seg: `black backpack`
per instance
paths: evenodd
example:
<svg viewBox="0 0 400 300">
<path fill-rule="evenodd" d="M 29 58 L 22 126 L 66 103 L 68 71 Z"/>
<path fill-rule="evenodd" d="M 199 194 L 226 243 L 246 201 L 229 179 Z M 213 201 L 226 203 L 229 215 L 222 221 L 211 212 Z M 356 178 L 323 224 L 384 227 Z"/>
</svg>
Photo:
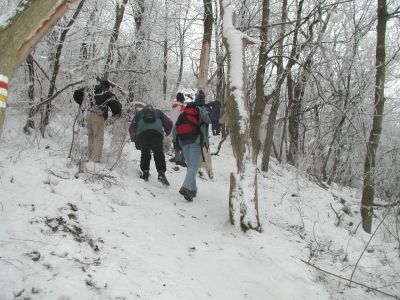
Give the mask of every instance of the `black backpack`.
<svg viewBox="0 0 400 300">
<path fill-rule="evenodd" d="M 157 117 L 156 110 L 153 108 L 147 108 L 143 109 L 143 118 L 144 122 L 149 123 L 151 123 L 155 121 Z"/>
<path fill-rule="evenodd" d="M 82 87 L 82 88 L 75 90 L 73 94 L 73 98 L 76 103 L 80 106 L 82 105 L 84 98 L 84 87 Z"/>
</svg>

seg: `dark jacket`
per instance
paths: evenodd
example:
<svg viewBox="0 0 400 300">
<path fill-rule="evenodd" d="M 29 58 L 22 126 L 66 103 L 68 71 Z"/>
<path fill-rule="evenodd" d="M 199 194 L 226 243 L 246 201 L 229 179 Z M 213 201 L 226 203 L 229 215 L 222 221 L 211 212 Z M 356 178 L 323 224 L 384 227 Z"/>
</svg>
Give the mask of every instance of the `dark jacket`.
<svg viewBox="0 0 400 300">
<path fill-rule="evenodd" d="M 169 135 L 172 129 L 173 123 L 170 118 L 159 109 L 152 108 L 156 113 L 156 121 L 148 123 L 143 120 L 143 112 L 146 108 L 144 109 L 136 113 L 130 125 L 129 130 L 130 137 L 132 142 L 136 142 L 138 136 L 143 132 L 151 130 L 157 132 L 162 135 Z"/>
<path fill-rule="evenodd" d="M 121 114 L 122 109 L 122 105 L 117 99 L 115 95 L 103 84 L 99 84 L 94 87 L 91 99 L 90 100 L 90 106 L 89 111 L 101 114 L 106 121 L 108 117 L 108 109 L 111 109 L 113 116 L 117 116 Z"/>
</svg>

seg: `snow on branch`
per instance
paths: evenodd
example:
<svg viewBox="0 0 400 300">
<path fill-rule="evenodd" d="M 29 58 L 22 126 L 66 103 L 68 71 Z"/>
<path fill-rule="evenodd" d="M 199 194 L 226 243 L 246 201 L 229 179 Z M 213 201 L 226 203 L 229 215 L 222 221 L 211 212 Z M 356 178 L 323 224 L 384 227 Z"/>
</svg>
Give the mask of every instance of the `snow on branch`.
<svg viewBox="0 0 400 300">
<path fill-rule="evenodd" d="M 244 81 L 243 76 L 244 72 L 243 68 L 244 64 L 244 56 L 243 52 L 244 42 L 247 44 L 252 43 L 260 45 L 261 41 L 250 37 L 235 28 L 233 20 L 234 10 L 230 1 L 226 0 L 221 0 L 224 8 L 223 21 L 223 34 L 226 39 L 231 57 L 230 58 L 230 77 L 229 79 L 232 91 L 237 104 L 241 118 L 240 125 L 241 130 L 243 133 L 246 127 L 245 120 L 249 120 L 249 115 L 245 106 L 243 86 L 244 88 Z"/>
</svg>

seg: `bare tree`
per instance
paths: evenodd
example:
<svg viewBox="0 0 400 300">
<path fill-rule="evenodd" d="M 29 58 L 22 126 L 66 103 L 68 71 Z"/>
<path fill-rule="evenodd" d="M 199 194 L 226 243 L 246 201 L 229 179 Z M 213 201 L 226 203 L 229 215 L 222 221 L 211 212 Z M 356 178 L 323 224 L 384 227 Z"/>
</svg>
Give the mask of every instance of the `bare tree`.
<svg viewBox="0 0 400 300">
<path fill-rule="evenodd" d="M 204 8 L 204 16 L 203 37 L 200 57 L 199 74 L 197 85 L 197 89 L 206 92 L 207 88 L 208 76 L 209 63 L 210 57 L 211 41 L 212 35 L 213 17 L 212 4 L 212 0 L 203 0 Z"/>
<path fill-rule="evenodd" d="M 72 27 L 82 8 L 86 0 L 81 0 L 74 13 L 68 23 L 62 31 L 59 38 L 55 52 L 52 71 L 50 80 L 49 85 L 49 90 L 47 95 L 47 99 L 51 98 L 56 90 L 56 82 L 57 78 L 60 68 L 60 59 L 62 52 L 63 46 L 70 28 Z M 49 124 L 49 120 L 51 111 L 52 102 L 50 100 L 46 105 L 43 113 L 41 122 L 40 129 L 42 136 L 44 136 L 46 126 Z"/>
<path fill-rule="evenodd" d="M 368 141 L 364 167 L 364 171 L 363 190 L 361 202 L 361 211 L 363 228 L 367 233 L 371 233 L 374 197 L 375 193 L 374 184 L 374 174 L 376 155 L 379 144 L 380 134 L 381 136 L 384 109 L 385 99 L 385 87 L 386 53 L 386 27 L 388 18 L 388 14 L 386 0 L 378 0 L 377 17 L 378 22 L 377 27 L 376 61 L 375 63 L 376 67 L 375 90 L 374 110 L 372 127 Z"/>
<path fill-rule="evenodd" d="M 245 104 L 244 79 L 244 50 L 245 44 L 251 43 L 251 39 L 234 27 L 233 17 L 234 13 L 233 7 L 230 1 L 220 0 L 220 8 L 223 14 L 223 41 L 227 52 L 228 64 L 228 84 L 227 88 L 228 96 L 227 111 L 230 119 L 229 123 L 233 154 L 235 155 L 237 170 L 236 174 L 231 173 L 230 180 L 229 207 L 229 214 L 231 223 L 236 226 L 240 226 L 243 231 L 251 230 L 261 231 L 261 227 L 258 210 L 258 194 L 257 171 L 255 160 L 252 156 L 253 151 L 251 147 L 250 134 L 250 114 Z M 238 45 L 242 46 L 238 49 Z"/>
<path fill-rule="evenodd" d="M 105 65 L 105 70 L 103 76 L 104 79 L 109 79 L 109 72 L 113 63 L 115 54 L 116 44 L 118 38 L 121 25 L 124 16 L 125 8 L 127 4 L 128 0 L 123 0 L 122 3 L 117 2 L 116 5 L 115 14 L 116 14 L 114 26 L 110 39 L 107 53 L 107 57 Z"/>
</svg>

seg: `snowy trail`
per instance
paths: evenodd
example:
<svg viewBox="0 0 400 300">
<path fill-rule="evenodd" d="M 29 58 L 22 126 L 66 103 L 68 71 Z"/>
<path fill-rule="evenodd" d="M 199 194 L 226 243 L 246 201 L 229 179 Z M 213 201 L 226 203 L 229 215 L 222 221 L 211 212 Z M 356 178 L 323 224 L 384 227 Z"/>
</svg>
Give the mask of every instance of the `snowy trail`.
<svg viewBox="0 0 400 300">
<path fill-rule="evenodd" d="M 300 261 L 310 256 L 310 233 L 319 235 L 319 243 L 327 242 L 334 256 L 346 245 L 348 232 L 334 226 L 335 218 L 326 199 L 332 195 L 293 175 L 286 169 L 274 166 L 274 176 L 259 178 L 260 216 L 263 228 L 263 233 L 251 232 L 243 233 L 230 225 L 228 214 L 229 175 L 234 169 L 235 165 L 228 142 L 223 145 L 219 156 L 213 158 L 214 180 L 198 178 L 198 195 L 193 202 L 187 202 L 178 192 L 185 174 L 185 169 L 174 170 L 175 165 L 167 161 L 167 177 L 172 186 L 164 187 L 157 179 L 152 161 L 149 182 L 139 179 L 139 152 L 129 143 L 124 151 L 124 161 L 111 172 L 104 164 L 87 164 L 88 172 L 76 178 L 77 169 L 66 157 L 68 145 L 51 139 L 37 143 L 34 137 L 19 136 L 16 131 L 9 131 L 5 140 L 1 142 L 0 165 L 0 299 L 149 299 L 227 299 L 231 300 L 254 299 L 292 300 L 297 299 L 343 299 L 375 299 L 373 294 L 368 298 L 361 289 L 339 290 L 334 298 L 326 291 L 326 283 L 316 281 L 317 273 Z M 341 237 L 342 245 L 329 245 L 332 236 Z"/>
</svg>

